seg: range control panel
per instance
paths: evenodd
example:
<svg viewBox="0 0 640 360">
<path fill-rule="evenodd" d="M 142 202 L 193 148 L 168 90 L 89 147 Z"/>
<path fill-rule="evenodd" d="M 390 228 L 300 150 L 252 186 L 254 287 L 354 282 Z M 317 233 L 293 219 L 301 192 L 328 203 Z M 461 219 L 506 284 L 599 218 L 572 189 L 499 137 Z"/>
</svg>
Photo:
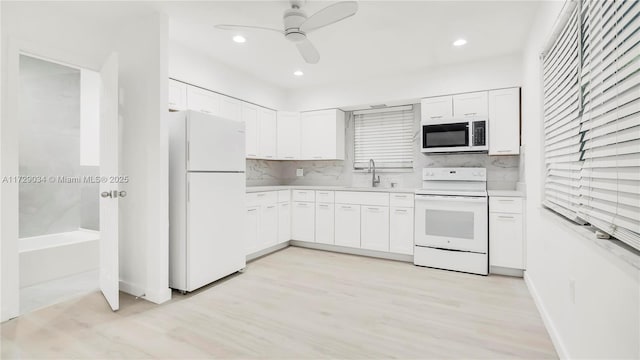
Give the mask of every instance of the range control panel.
<svg viewBox="0 0 640 360">
<path fill-rule="evenodd" d="M 486 181 L 486 168 L 478 168 L 466 167 L 464 168 L 423 168 L 422 177 L 423 180 L 432 181 Z"/>
</svg>

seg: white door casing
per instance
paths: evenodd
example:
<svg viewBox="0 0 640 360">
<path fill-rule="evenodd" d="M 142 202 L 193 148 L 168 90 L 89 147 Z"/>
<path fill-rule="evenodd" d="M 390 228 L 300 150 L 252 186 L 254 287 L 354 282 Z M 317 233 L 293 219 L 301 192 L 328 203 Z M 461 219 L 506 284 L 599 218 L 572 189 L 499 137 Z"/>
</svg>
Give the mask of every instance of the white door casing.
<svg viewBox="0 0 640 360">
<path fill-rule="evenodd" d="M 100 189 L 101 196 L 100 203 L 100 288 L 111 308 L 115 311 L 119 309 L 119 271 L 118 252 L 119 230 L 118 223 L 119 214 L 118 207 L 120 195 L 125 195 L 119 192 L 118 185 L 119 165 L 118 160 L 119 156 L 118 121 L 119 123 L 118 104 L 118 54 L 112 53 L 105 62 L 100 72 L 101 78 L 100 107 L 100 174 L 101 178 Z"/>
</svg>

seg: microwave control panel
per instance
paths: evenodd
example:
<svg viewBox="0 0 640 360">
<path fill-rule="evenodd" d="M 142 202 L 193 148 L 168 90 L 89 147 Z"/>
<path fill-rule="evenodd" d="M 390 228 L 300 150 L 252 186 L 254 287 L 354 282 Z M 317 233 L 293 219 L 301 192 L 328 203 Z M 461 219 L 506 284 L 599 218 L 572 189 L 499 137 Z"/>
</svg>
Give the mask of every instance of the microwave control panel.
<svg viewBox="0 0 640 360">
<path fill-rule="evenodd" d="M 472 145 L 475 146 L 485 146 L 486 144 L 486 121 L 475 121 L 472 123 L 473 133 L 473 141 Z"/>
</svg>

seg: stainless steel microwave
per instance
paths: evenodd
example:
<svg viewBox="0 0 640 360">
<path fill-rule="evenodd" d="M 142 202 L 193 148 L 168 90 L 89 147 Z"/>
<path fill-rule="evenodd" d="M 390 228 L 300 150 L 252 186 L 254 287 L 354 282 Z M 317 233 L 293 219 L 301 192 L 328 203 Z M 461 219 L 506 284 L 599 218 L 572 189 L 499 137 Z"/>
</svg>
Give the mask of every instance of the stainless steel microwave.
<svg viewBox="0 0 640 360">
<path fill-rule="evenodd" d="M 429 153 L 475 152 L 486 152 L 488 149 L 487 138 L 488 140 L 488 125 L 486 119 L 476 119 L 471 120 L 453 119 L 446 120 L 440 119 L 436 120 L 432 119 L 421 122 L 421 130 L 422 152 Z"/>
</svg>

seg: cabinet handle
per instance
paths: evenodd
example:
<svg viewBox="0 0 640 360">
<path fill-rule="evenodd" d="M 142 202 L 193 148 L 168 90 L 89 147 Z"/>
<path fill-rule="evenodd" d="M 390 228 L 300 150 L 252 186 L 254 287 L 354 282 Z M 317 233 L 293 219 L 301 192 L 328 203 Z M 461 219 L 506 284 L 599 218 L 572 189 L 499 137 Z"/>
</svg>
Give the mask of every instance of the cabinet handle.
<svg viewBox="0 0 640 360">
<path fill-rule="evenodd" d="M 467 116 L 471 115 L 475 115 L 478 113 L 475 112 L 471 112 L 473 113 L 466 113 L 463 115 Z"/>
<path fill-rule="evenodd" d="M 314 156 L 313 159 L 321 159 L 324 157 L 320 156 Z"/>
<path fill-rule="evenodd" d="M 408 210 L 402 209 L 396 209 L 395 212 L 406 213 L 407 211 Z"/>
<path fill-rule="evenodd" d="M 307 192 L 305 191 L 298 191 L 298 194 L 307 194 Z"/>
<path fill-rule="evenodd" d="M 246 211 L 251 212 L 258 210 L 254 208 L 253 209 L 249 209 Z"/>
<path fill-rule="evenodd" d="M 513 202 L 516 200 L 510 199 L 499 199 L 496 201 L 501 202 Z"/>
<path fill-rule="evenodd" d="M 268 156 L 270 155 L 264 157 L 268 158 L 273 158 L 273 156 Z"/>
<path fill-rule="evenodd" d="M 514 217 L 513 216 L 509 216 L 499 215 L 498 218 L 505 219 L 514 219 Z"/>
<path fill-rule="evenodd" d="M 319 204 L 319 208 L 320 207 L 328 208 L 328 205 L 326 204 Z"/>
<path fill-rule="evenodd" d="M 368 207 L 367 209 L 371 211 L 378 212 L 381 210 L 378 208 L 374 208 Z"/>
<path fill-rule="evenodd" d="M 258 193 L 257 196 L 260 197 L 267 195 L 264 193 Z"/>
<path fill-rule="evenodd" d="M 247 156 L 253 157 L 257 157 L 257 155 L 255 154 L 247 154 Z"/>
<path fill-rule="evenodd" d="M 350 206 L 341 206 L 342 209 L 352 209 L 352 207 Z"/>
<path fill-rule="evenodd" d="M 444 117 L 442 116 L 430 116 L 431 119 L 438 119 Z"/>
<path fill-rule="evenodd" d="M 498 153 L 504 153 L 511 152 L 511 150 L 497 150 Z"/>
<path fill-rule="evenodd" d="M 319 194 L 324 195 L 328 195 L 328 192 L 318 192 Z"/>
<path fill-rule="evenodd" d="M 275 205 L 270 205 L 272 206 L 267 206 L 267 209 L 270 209 L 275 208 Z"/>
<path fill-rule="evenodd" d="M 294 159 L 294 157 L 290 156 L 286 156 L 283 158 L 288 159 Z"/>
<path fill-rule="evenodd" d="M 300 207 L 307 207 L 307 204 L 305 203 L 298 203 L 297 205 Z"/>
<path fill-rule="evenodd" d="M 406 195 L 394 195 L 394 197 L 399 198 L 405 198 L 408 196 Z"/>
</svg>

